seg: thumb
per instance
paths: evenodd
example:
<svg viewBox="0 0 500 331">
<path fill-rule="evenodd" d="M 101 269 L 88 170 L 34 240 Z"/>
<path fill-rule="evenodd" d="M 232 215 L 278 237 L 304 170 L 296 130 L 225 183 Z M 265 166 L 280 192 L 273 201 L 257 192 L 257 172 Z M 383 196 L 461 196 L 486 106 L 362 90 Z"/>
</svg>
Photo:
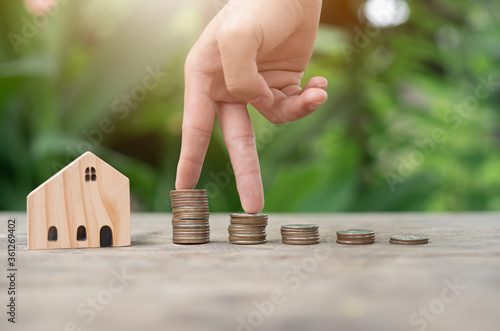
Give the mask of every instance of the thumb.
<svg viewBox="0 0 500 331">
<path fill-rule="evenodd" d="M 231 95 L 252 104 L 256 109 L 261 110 L 269 109 L 273 105 L 274 101 L 273 95 L 265 80 L 259 72 L 256 61 L 257 53 L 261 43 L 257 36 L 248 27 L 234 26 L 230 27 L 223 27 L 219 32 L 217 37 L 226 87 Z"/>
</svg>

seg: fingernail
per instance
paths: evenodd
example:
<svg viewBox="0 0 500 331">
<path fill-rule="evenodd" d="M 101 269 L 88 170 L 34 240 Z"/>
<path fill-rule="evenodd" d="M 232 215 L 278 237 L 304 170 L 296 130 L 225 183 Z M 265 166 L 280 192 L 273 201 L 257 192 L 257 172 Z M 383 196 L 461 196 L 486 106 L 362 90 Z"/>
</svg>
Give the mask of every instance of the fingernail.
<svg viewBox="0 0 500 331">
<path fill-rule="evenodd" d="M 328 85 L 328 81 L 325 79 L 324 78 L 325 83 L 323 84 L 319 84 L 316 86 L 321 87 L 327 87 Z"/>
<path fill-rule="evenodd" d="M 258 103 L 261 99 L 263 97 L 257 97 L 259 98 L 249 101 L 249 103 L 253 104 Z"/>
</svg>

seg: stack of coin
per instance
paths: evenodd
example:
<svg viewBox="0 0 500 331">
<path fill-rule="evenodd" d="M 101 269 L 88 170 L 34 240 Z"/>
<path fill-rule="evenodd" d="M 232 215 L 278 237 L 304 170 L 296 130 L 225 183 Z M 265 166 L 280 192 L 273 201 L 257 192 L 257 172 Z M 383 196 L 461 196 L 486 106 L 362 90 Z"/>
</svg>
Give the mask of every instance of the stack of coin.
<svg viewBox="0 0 500 331">
<path fill-rule="evenodd" d="M 392 244 L 409 245 L 427 244 L 429 240 L 429 237 L 424 235 L 408 234 L 404 235 L 394 235 L 390 237 L 390 241 L 388 241 Z"/>
<path fill-rule="evenodd" d="M 358 245 L 373 244 L 375 240 L 375 233 L 373 230 L 357 229 L 349 229 L 347 230 L 343 230 L 337 231 L 337 243 L 342 244 Z"/>
<path fill-rule="evenodd" d="M 267 242 L 266 237 L 266 227 L 268 223 L 268 218 L 267 214 L 257 214 L 235 213 L 230 213 L 230 224 L 228 228 L 229 236 L 229 240 L 231 244 L 249 245 L 256 244 L 263 244 Z"/>
<path fill-rule="evenodd" d="M 206 190 L 187 189 L 185 190 L 174 190 L 170 192 L 173 217 L 172 215 L 173 234 L 172 241 L 176 244 L 199 244 L 208 243 L 210 240 L 209 217 L 209 208 L 207 194 Z"/>
<path fill-rule="evenodd" d="M 297 245 L 306 245 L 317 244 L 320 242 L 319 235 L 319 226 L 315 224 L 290 224 L 281 226 L 282 243 L 286 244 Z"/>
</svg>

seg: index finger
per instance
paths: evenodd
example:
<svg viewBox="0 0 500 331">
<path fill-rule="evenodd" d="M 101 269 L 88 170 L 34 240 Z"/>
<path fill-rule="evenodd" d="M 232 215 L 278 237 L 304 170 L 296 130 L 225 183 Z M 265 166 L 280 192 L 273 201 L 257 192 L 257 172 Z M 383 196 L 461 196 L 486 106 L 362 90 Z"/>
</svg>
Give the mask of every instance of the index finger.
<svg viewBox="0 0 500 331">
<path fill-rule="evenodd" d="M 203 163 L 208 147 L 213 127 L 215 116 L 215 107 L 214 103 L 201 89 L 198 82 L 189 82 L 186 76 L 186 83 L 184 99 L 184 109 L 182 129 L 182 136 L 181 151 L 177 169 L 176 185 L 176 189 L 191 189 L 195 187 L 199 179 Z"/>
<path fill-rule="evenodd" d="M 264 199 L 263 188 L 253 126 L 245 104 L 233 104 L 217 102 L 217 113 L 227 149 L 232 163 L 236 179 L 237 188 L 243 209 L 250 214 L 258 213 L 263 209 L 264 203 Z"/>
</svg>

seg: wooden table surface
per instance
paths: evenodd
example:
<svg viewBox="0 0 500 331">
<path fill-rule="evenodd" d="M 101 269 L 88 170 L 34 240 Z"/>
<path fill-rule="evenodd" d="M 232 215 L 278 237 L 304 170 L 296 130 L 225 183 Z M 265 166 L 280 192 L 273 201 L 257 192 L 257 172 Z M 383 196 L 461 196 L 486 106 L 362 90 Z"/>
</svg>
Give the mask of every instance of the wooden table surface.
<svg viewBox="0 0 500 331">
<path fill-rule="evenodd" d="M 367 330 L 463 330 L 500 331 L 500 213 L 440 214 L 269 214 L 268 244 L 252 246 L 235 246 L 227 242 L 228 214 L 211 214 L 211 243 L 203 245 L 175 245 L 171 243 L 170 214 L 132 214 L 132 247 L 70 250 L 26 251 L 26 214 L 2 212 L 0 216 L 0 265 L 2 269 L 0 281 L 0 330 L 118 330 L 123 331 L 134 330 L 276 330 L 280 331 Z M 17 322 L 15 326 L 7 322 L 7 222 L 9 218 L 17 218 Z M 279 226 L 288 223 L 316 223 L 320 225 L 321 244 L 309 246 L 292 246 L 281 244 Z M 377 240 L 374 245 L 348 246 L 335 244 L 335 231 L 347 228 L 368 228 L 376 231 Z M 419 233 L 431 236 L 430 244 L 411 246 L 388 244 L 389 235 L 400 233 Z"/>
</svg>

